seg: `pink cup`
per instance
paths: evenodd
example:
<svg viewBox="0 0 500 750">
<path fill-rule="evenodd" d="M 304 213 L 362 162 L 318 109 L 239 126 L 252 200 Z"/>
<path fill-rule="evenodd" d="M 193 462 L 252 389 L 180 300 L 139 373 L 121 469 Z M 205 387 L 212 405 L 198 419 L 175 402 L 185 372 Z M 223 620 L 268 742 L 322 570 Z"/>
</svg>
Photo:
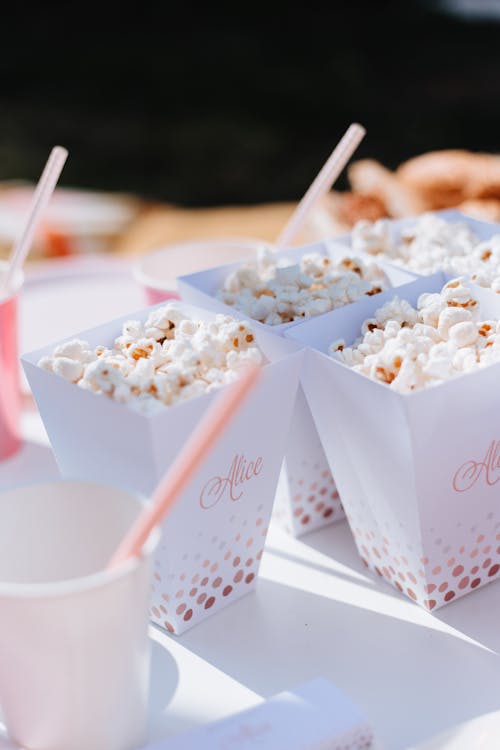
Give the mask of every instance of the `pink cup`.
<svg viewBox="0 0 500 750">
<path fill-rule="evenodd" d="M 16 276 L 14 285 L 9 295 L 0 298 L 0 461 L 7 459 L 17 452 L 21 446 L 20 422 L 21 408 L 21 397 L 19 375 L 18 346 L 18 295 L 24 276 L 20 273 Z M 0 285 L 8 264 L 0 262 Z"/>
<path fill-rule="evenodd" d="M 223 238 L 199 240 L 170 245 L 152 252 L 140 259 L 134 269 L 134 276 L 137 282 L 144 287 L 148 305 L 157 304 L 168 299 L 179 299 L 176 282 L 178 276 L 192 273 L 223 264 L 248 259 L 255 255 L 257 248 L 268 243 L 261 240 L 250 238 Z"/>
</svg>

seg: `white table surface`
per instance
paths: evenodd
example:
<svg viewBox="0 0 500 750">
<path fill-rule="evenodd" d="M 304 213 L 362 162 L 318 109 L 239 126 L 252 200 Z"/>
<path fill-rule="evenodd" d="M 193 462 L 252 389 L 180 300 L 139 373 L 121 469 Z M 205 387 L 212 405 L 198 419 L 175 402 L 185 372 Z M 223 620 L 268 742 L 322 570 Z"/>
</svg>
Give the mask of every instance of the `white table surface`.
<svg viewBox="0 0 500 750">
<path fill-rule="evenodd" d="M 179 637 L 172 637 L 152 627 L 153 653 L 151 701 L 151 740 L 157 740 L 252 706 L 267 697 L 321 674 L 331 679 L 363 709 L 377 734 L 377 746 L 389 750 L 402 750 L 423 741 L 453 725 L 500 708 L 500 584 L 494 582 L 431 615 L 367 573 L 358 557 L 346 522 L 327 527 L 296 540 L 271 526 L 257 590 Z M 34 411 L 25 413 L 23 423 L 26 444 L 21 454 L 0 466 L 0 488 L 57 476 L 57 469 L 38 415 Z"/>
</svg>

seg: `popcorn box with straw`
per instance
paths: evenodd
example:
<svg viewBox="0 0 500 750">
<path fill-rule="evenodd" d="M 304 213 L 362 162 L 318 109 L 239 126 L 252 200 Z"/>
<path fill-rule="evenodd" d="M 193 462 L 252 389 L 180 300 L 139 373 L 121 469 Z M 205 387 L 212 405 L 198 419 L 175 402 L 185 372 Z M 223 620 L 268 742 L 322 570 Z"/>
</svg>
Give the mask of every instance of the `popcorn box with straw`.
<svg viewBox="0 0 500 750">
<path fill-rule="evenodd" d="M 256 342 L 266 359 L 258 382 L 211 452 L 191 479 L 162 525 L 162 539 L 157 553 L 151 616 L 155 624 L 178 634 L 252 590 L 255 586 L 296 394 L 303 353 L 294 345 L 264 331 L 255 330 Z M 23 365 L 50 439 L 61 472 L 65 476 L 106 482 L 150 495 L 213 400 L 225 388 L 184 401 L 150 415 L 142 414 L 105 396 L 90 392 L 38 366 L 38 360 L 54 351 L 53 345 L 23 356 Z M 77 335 L 92 346 L 111 345 L 129 318 L 144 322 L 153 308 L 142 311 Z M 194 320 L 213 320 L 213 313 L 180 304 L 180 309 Z"/>
<path fill-rule="evenodd" d="M 336 478 L 346 512 L 360 554 L 366 565 L 402 592 L 431 611 L 495 579 L 500 572 L 500 513 L 497 488 L 500 475 L 500 442 L 498 418 L 500 411 L 500 362 L 425 389 L 403 394 L 371 379 L 328 356 L 328 345 L 340 337 L 349 345 L 359 336 L 362 323 L 396 293 L 388 291 L 299 325 L 285 334 L 308 348 L 303 370 L 303 384 L 328 460 Z M 450 277 L 439 273 L 400 287 L 396 294 L 415 306 L 421 293 L 438 292 Z M 500 320 L 500 299 L 490 291 L 475 287 L 474 294 L 481 305 L 481 319 Z"/>
<path fill-rule="evenodd" d="M 341 499 L 333 478 L 301 385 L 298 390 L 277 493 L 274 516 L 285 529 L 296 536 L 344 518 Z M 216 296 L 228 275 L 243 265 L 239 262 L 215 267 L 211 269 L 178 278 L 178 286 L 182 299 L 188 302 L 213 311 L 241 317 L 248 321 L 255 330 L 266 331 L 283 338 L 285 331 L 299 324 L 295 322 L 272 326 L 257 322 L 219 300 Z M 305 253 L 318 253 L 336 262 L 347 256 L 345 247 L 338 246 L 333 242 L 322 242 L 275 253 L 277 259 L 296 263 Z M 414 276 L 397 268 L 380 264 L 394 287 L 405 283 Z"/>
</svg>

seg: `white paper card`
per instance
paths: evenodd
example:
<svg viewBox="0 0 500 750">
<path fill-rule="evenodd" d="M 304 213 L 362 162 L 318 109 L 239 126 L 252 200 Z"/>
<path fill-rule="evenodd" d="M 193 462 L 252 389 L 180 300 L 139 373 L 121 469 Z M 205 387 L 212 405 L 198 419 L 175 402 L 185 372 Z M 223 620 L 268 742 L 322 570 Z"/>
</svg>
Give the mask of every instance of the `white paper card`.
<svg viewBox="0 0 500 750">
<path fill-rule="evenodd" d="M 334 684 L 323 678 L 319 678 L 303 685 L 292 691 L 283 692 L 254 708 L 185 734 L 148 747 L 143 750 L 236 750 L 240 748 L 260 750 L 361 750 L 372 746 L 372 732 L 359 710 Z"/>
</svg>

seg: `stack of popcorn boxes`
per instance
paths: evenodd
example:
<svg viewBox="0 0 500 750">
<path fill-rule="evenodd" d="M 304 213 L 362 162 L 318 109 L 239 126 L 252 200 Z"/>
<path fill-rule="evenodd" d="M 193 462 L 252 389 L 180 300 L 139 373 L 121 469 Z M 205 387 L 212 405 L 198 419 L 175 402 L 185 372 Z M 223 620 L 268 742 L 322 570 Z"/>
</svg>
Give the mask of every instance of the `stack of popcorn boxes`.
<svg viewBox="0 0 500 750">
<path fill-rule="evenodd" d="M 79 334 L 75 339 L 47 347 L 23 357 L 24 368 L 44 422 L 62 475 L 108 483 L 149 496 L 219 390 L 229 385 L 248 362 L 263 362 L 261 378 L 164 522 L 155 567 L 151 615 L 154 622 L 170 632 L 180 633 L 255 588 L 295 398 L 302 359 L 298 346 L 259 329 L 254 332 L 245 322 L 177 303 L 152 308 Z"/>
<path fill-rule="evenodd" d="M 385 288 L 407 282 L 413 275 L 384 263 L 376 263 L 366 254 L 354 254 L 342 247 L 326 242 L 276 253 L 264 246 L 258 258 L 245 264 L 238 263 L 225 265 L 178 278 L 179 291 L 183 300 L 217 312 L 239 316 L 258 330 L 270 332 L 284 338 L 285 332 L 311 316 L 320 316 L 329 310 L 351 303 L 365 296 L 378 294 Z M 296 536 L 344 518 L 341 500 L 302 388 L 299 386 L 275 503 L 275 517 L 285 528 Z"/>
<path fill-rule="evenodd" d="M 361 234 L 377 256 L 396 254 L 392 261 L 414 270 L 417 264 L 426 271 L 441 264 L 450 272 L 417 277 L 412 282 L 304 322 L 284 335 L 309 348 L 302 375 L 302 384 L 361 556 L 365 564 L 409 597 L 431 611 L 495 579 L 500 571 L 500 516 L 497 485 L 500 478 L 500 437 L 498 433 L 500 358 L 500 303 L 493 267 L 484 268 L 500 244 L 495 227 L 448 213 L 414 220 L 358 228 L 351 239 L 359 252 L 368 248 L 358 243 Z M 376 248 L 375 234 L 382 236 Z"/>
</svg>

